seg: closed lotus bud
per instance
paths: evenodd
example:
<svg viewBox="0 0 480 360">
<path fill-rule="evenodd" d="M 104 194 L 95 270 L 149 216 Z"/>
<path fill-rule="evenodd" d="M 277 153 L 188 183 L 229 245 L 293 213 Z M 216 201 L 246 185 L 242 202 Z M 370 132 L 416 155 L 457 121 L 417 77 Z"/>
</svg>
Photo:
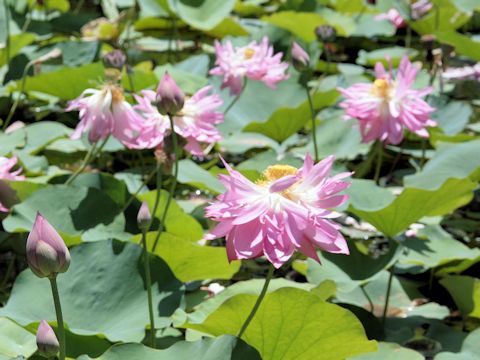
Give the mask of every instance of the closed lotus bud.
<svg viewBox="0 0 480 360">
<path fill-rule="evenodd" d="M 158 109 L 161 114 L 166 115 L 175 115 L 183 108 L 184 104 L 185 98 L 184 94 L 170 75 L 166 72 L 162 78 L 157 89 L 156 98 L 156 104 Z"/>
<path fill-rule="evenodd" d="M 42 320 L 39 325 L 36 335 L 36 341 L 39 353 L 43 356 L 47 357 L 51 357 L 58 353 L 60 346 L 57 338 L 53 330 L 48 323 L 44 320 Z"/>
<path fill-rule="evenodd" d="M 103 56 L 103 61 L 106 67 L 115 68 L 115 69 L 122 70 L 123 67 L 126 61 L 126 55 L 120 50 L 115 50 L 108 53 Z"/>
<path fill-rule="evenodd" d="M 291 53 L 294 67 L 299 71 L 301 71 L 308 67 L 310 60 L 310 58 L 308 54 L 297 42 L 293 42 L 292 47 Z"/>
<path fill-rule="evenodd" d="M 28 263 L 31 270 L 39 277 L 54 277 L 59 273 L 67 271 L 70 264 L 70 254 L 63 240 L 57 232 L 40 213 L 37 213 L 34 225 L 27 239 L 26 250 Z"/>
<path fill-rule="evenodd" d="M 143 202 L 139 210 L 137 217 L 137 223 L 139 228 L 143 231 L 147 231 L 151 220 L 151 216 L 147 201 L 143 201 Z"/>
<path fill-rule="evenodd" d="M 318 26 L 315 30 L 315 33 L 319 41 L 324 42 L 332 42 L 335 40 L 336 36 L 336 31 L 332 26 L 326 25 L 320 25 L 322 26 Z"/>
</svg>

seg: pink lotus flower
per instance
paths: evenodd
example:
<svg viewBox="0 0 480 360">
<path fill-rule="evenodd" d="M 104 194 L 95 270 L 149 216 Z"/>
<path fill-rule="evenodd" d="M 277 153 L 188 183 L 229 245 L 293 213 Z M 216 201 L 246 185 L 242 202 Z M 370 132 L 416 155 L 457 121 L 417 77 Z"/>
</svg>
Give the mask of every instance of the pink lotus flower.
<svg viewBox="0 0 480 360">
<path fill-rule="evenodd" d="M 32 230 L 27 238 L 26 249 L 27 261 L 30 268 L 34 274 L 41 278 L 55 276 L 68 270 L 70 263 L 70 253 L 63 240 L 57 232 L 39 212 L 37 215 Z"/>
<path fill-rule="evenodd" d="M 135 112 L 130 104 L 125 101 L 122 91 L 117 85 L 107 84 L 101 90 L 93 89 L 87 89 L 76 99 L 70 101 L 66 111 L 79 110 L 80 121 L 71 137 L 73 139 L 79 139 L 83 133 L 88 132 L 89 141 L 93 143 L 107 138 L 110 134 L 122 142 L 127 141 L 137 136 L 143 119 Z"/>
<path fill-rule="evenodd" d="M 18 161 L 17 157 L 13 157 L 9 159 L 5 157 L 0 156 L 0 180 L 23 180 L 26 178 L 22 175 L 18 175 L 21 173 L 22 169 L 20 168 L 12 172 L 12 168 L 15 167 Z M 9 209 L 0 201 L 0 212 L 8 212 Z"/>
<path fill-rule="evenodd" d="M 39 352 L 42 356 L 48 357 L 52 357 L 58 353 L 60 346 L 57 338 L 53 330 L 49 324 L 45 320 L 41 320 L 36 334 L 36 341 Z"/>
<path fill-rule="evenodd" d="M 376 20 L 387 20 L 391 22 L 397 29 L 402 28 L 408 26 L 405 20 L 397 9 L 392 8 L 385 13 L 380 14 L 375 17 Z M 429 0 L 419 0 L 414 2 L 410 5 L 411 17 L 414 20 L 420 19 L 424 15 L 434 6 Z"/>
<path fill-rule="evenodd" d="M 429 137 L 426 127 L 437 125 L 429 116 L 435 109 L 429 106 L 422 98 L 432 91 L 430 87 L 420 90 L 412 89 L 418 70 L 405 55 L 400 64 L 396 78 L 390 73 L 386 72 L 382 63 L 378 62 L 375 67 L 376 80 L 372 83 L 361 83 L 355 84 L 346 89 L 339 87 L 339 91 L 347 98 L 340 105 L 345 111 L 348 118 L 358 119 L 362 136 L 365 143 L 375 140 L 379 140 L 385 143 L 397 144 L 402 141 L 404 127 L 422 137 Z"/>
<path fill-rule="evenodd" d="M 464 80 L 470 79 L 480 81 L 480 62 L 472 66 L 467 66 L 455 68 L 449 68 L 444 72 L 442 74 L 442 78 L 449 81 Z"/>
<path fill-rule="evenodd" d="M 348 195 L 337 195 L 351 184 L 341 181 L 352 173 L 341 173 L 332 177 L 328 177 L 335 157 L 331 156 L 315 165 L 311 157 L 307 154 L 303 167 L 299 169 L 286 165 L 276 165 L 268 167 L 263 174 L 263 179 L 254 184 L 224 162 L 229 175 L 220 175 L 220 180 L 228 190 L 216 198 L 218 200 L 206 208 L 206 216 L 220 223 L 204 238 L 209 240 L 226 236 L 228 260 L 257 258 L 263 255 L 277 268 L 289 260 L 296 249 L 307 256 L 319 261 L 316 248 L 329 252 L 349 254 L 347 243 L 339 231 L 339 225 L 329 220 L 339 215 L 328 209 L 341 205 L 348 199 Z"/>
<path fill-rule="evenodd" d="M 221 135 L 215 125 L 223 122 L 223 113 L 216 111 L 223 103 L 222 99 L 217 95 L 209 95 L 212 88 L 210 85 L 201 89 L 190 98 L 186 99 L 183 107 L 173 119 L 175 132 L 187 140 L 185 150 L 195 155 L 200 156 L 204 154 L 200 143 L 212 144 L 222 139 Z M 134 148 L 153 148 L 162 146 L 164 138 L 171 132 L 168 116 L 160 114 L 155 104 L 156 95 L 154 91 L 148 90 L 142 91 L 143 97 L 139 96 L 135 96 L 138 104 L 135 109 L 143 115 L 144 119 L 140 136 L 127 143 L 127 146 Z"/>
<path fill-rule="evenodd" d="M 399 28 L 407 27 L 405 26 L 407 25 L 405 21 L 398 10 L 394 8 L 393 8 L 384 13 L 382 13 L 376 16 L 375 15 L 375 20 L 387 20 L 398 29 Z"/>
<path fill-rule="evenodd" d="M 183 108 L 184 104 L 185 98 L 184 94 L 170 75 L 166 72 L 162 78 L 158 86 L 156 96 L 156 104 L 158 109 L 161 114 L 166 115 L 175 115 Z"/>
<path fill-rule="evenodd" d="M 304 68 L 305 67 L 307 67 L 310 61 L 310 57 L 306 51 L 296 42 L 293 42 L 291 51 L 294 67 L 300 70 Z"/>
<path fill-rule="evenodd" d="M 217 41 L 215 43 L 216 57 L 216 67 L 211 70 L 209 74 L 223 76 L 222 88 L 226 87 L 230 88 L 230 93 L 237 96 L 241 93 L 245 77 L 253 80 L 260 81 L 264 83 L 271 88 L 275 88 L 277 83 L 288 78 L 286 71 L 289 65 L 281 61 L 282 53 L 278 53 L 274 55 L 273 48 L 269 43 L 268 38 L 264 37 L 260 43 L 253 41 L 249 45 L 235 48 L 229 40 L 223 45 Z"/>
</svg>

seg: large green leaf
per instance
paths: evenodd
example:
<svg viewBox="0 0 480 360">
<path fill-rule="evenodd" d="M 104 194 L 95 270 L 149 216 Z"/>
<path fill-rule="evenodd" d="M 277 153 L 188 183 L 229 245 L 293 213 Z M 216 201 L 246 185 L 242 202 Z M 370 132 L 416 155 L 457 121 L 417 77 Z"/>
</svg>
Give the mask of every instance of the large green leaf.
<svg viewBox="0 0 480 360">
<path fill-rule="evenodd" d="M 436 0 L 437 5 L 432 8 L 425 16 L 415 21 L 410 21 L 409 24 L 415 31 L 423 35 L 435 33 L 435 31 L 451 31 L 457 29 L 467 22 L 472 14 L 466 12 L 454 5 L 455 1 L 447 0 Z"/>
<path fill-rule="evenodd" d="M 472 360 L 476 358 L 480 352 L 480 329 L 476 329 L 469 334 L 464 341 L 462 345 L 461 352 L 457 353 L 447 352 L 442 352 L 435 356 L 435 360 Z"/>
<path fill-rule="evenodd" d="M 113 341 L 139 341 L 145 336 L 145 328 L 148 324 L 147 297 L 142 262 L 142 250 L 138 245 L 115 241 L 102 241 L 82 244 L 71 250 L 71 266 L 67 272 L 58 276 L 58 284 L 65 322 L 71 332 L 81 335 L 102 335 Z M 42 319 L 49 321 L 55 320 L 55 313 L 48 279 L 39 279 L 27 268 L 16 279 L 11 296 L 6 306 L 0 310 L 0 315 L 9 317 L 22 325 L 27 325 Z M 157 327 L 161 328 L 170 325 L 169 317 L 180 304 L 182 296 L 181 283 L 175 278 L 166 264 L 159 257 L 151 260 L 154 306 Z"/>
<path fill-rule="evenodd" d="M 12 321 L 6 318 L 0 317 L 0 360 L 7 360 L 16 358 L 21 356 L 27 358 L 33 354 L 37 349 L 35 341 L 35 335 L 34 335 Z"/>
<path fill-rule="evenodd" d="M 367 340 L 361 324 L 350 312 L 336 305 L 321 301 L 317 296 L 306 291 L 292 288 L 283 288 L 268 294 L 243 336 L 244 340 L 258 350 L 264 360 L 273 359 L 311 359 L 321 353 L 323 359 L 344 359 L 345 357 L 376 350 L 376 342 Z M 238 295 L 225 302 L 201 324 L 186 323 L 185 327 L 194 329 L 214 335 L 229 334 L 236 334 L 252 309 L 257 297 L 250 295 Z"/>
<path fill-rule="evenodd" d="M 385 66 L 390 66 L 390 64 L 395 67 L 398 66 L 401 60 L 404 55 L 408 55 L 409 58 L 414 58 L 419 52 L 410 48 L 405 48 L 396 46 L 389 48 L 382 48 L 368 52 L 363 49 L 359 51 L 357 60 L 356 61 L 358 64 L 363 65 L 374 66 L 378 62 L 382 62 Z"/>
<path fill-rule="evenodd" d="M 229 15 L 235 5 L 235 0 L 167 0 L 170 7 L 180 18 L 193 27 L 204 30 L 208 30 L 212 29 L 219 24 Z"/>
<path fill-rule="evenodd" d="M 378 351 L 374 353 L 370 353 L 353 357 L 347 359 L 349 360 L 424 360 L 423 355 L 413 350 L 406 348 L 402 347 L 398 344 L 385 342 L 378 342 Z"/>
<path fill-rule="evenodd" d="M 470 37 L 453 31 L 440 31 L 434 33 L 436 37 L 440 42 L 448 44 L 454 47 L 456 51 L 460 54 L 467 56 L 476 61 L 480 61 L 480 42 L 476 41 Z"/>
<path fill-rule="evenodd" d="M 259 360 L 261 359 L 257 351 L 246 344 L 241 340 L 229 335 L 225 335 L 217 338 L 207 338 L 192 342 L 183 341 L 175 344 L 168 349 L 160 350 L 153 349 L 140 344 L 126 344 L 116 345 L 111 348 L 101 356 L 95 359 L 100 360 L 131 360 L 135 359 L 150 360 L 190 360 L 194 358 L 197 360 L 211 360 L 238 359 Z M 77 360 L 86 360 L 91 358 L 85 357 L 81 357 Z"/>
<path fill-rule="evenodd" d="M 27 77 L 25 90 L 28 92 L 33 91 L 41 92 L 58 97 L 63 100 L 70 100 L 80 95 L 85 89 L 95 87 L 96 81 L 103 76 L 103 65 L 99 63 L 93 63 L 76 68 L 67 68 L 67 67 L 54 71 L 37 75 L 33 77 Z"/>
<path fill-rule="evenodd" d="M 438 225 L 429 225 L 422 229 L 418 232 L 417 237 L 412 238 L 408 238 L 402 243 L 406 252 L 399 258 L 399 264 L 412 267 L 420 267 L 421 270 L 432 268 L 446 264 L 456 260 L 471 260 L 480 259 L 480 250 L 475 248 L 470 248 L 459 241 L 454 239 L 450 234 L 445 231 Z"/>
<path fill-rule="evenodd" d="M 194 243 L 188 239 L 184 239 L 164 232 L 160 237 L 158 244 L 155 250 L 155 254 L 161 257 L 169 266 L 176 277 L 184 282 L 207 279 L 230 279 L 240 268 L 240 262 L 236 261 L 232 263 L 228 261 L 225 248 L 221 247 L 204 246 Z M 157 232 L 150 232 L 147 236 L 147 244 L 151 252 Z M 141 239 L 140 235 L 133 238 L 132 241 L 139 243 Z"/>
<path fill-rule="evenodd" d="M 222 183 L 213 175 L 209 172 L 198 165 L 190 159 L 184 159 L 179 162 L 179 168 L 178 181 L 201 189 L 206 189 L 212 192 L 217 194 L 224 191 L 225 189 Z"/>
<path fill-rule="evenodd" d="M 13 207 L 12 213 L 2 222 L 5 229 L 10 232 L 27 232 L 31 230 L 37 211 L 41 212 L 45 217 L 62 235 L 67 243 L 71 244 L 80 242 L 81 238 L 87 241 L 98 240 L 122 235 L 125 224 L 125 219 L 118 206 L 113 200 L 98 189 L 74 186 L 54 185 L 42 189 L 34 193 L 23 202 Z"/>
<path fill-rule="evenodd" d="M 316 26 L 327 24 L 327 20 L 320 15 L 315 13 L 287 11 L 281 11 L 268 16 L 262 17 L 262 20 L 266 22 L 291 32 L 291 33 L 308 42 L 316 41 L 315 30 Z M 340 32 L 343 31 L 343 28 L 339 28 Z"/>
<path fill-rule="evenodd" d="M 480 160 L 478 156 L 480 152 L 480 140 L 475 140 L 457 144 L 447 143 L 437 143 L 437 150 L 434 155 L 425 165 L 421 171 L 413 175 L 405 177 L 404 181 L 406 186 L 427 189 L 438 189 L 448 178 L 464 179 L 469 177 L 473 180 L 480 180 L 480 175 L 478 171 L 480 168 Z"/>
<path fill-rule="evenodd" d="M 10 37 L 10 49 L 9 47 L 10 55 L 10 60 L 25 48 L 24 47 L 32 43 L 36 39 L 36 35 L 31 33 L 24 33 L 20 34 L 14 35 Z M 0 49 L 0 67 L 6 64 L 7 56 L 6 57 L 7 51 L 3 45 Z"/>
<path fill-rule="evenodd" d="M 312 118 L 309 102 L 305 101 L 299 106 L 295 108 L 279 108 L 272 114 L 266 122 L 252 122 L 243 129 L 248 132 L 256 132 L 261 133 L 279 142 L 282 142 L 295 133 L 304 127 L 307 122 Z M 317 92 L 312 96 L 313 106 L 315 111 L 318 111 L 323 108 L 335 104 L 339 94 L 335 89 L 327 92 Z"/>
<path fill-rule="evenodd" d="M 363 219 L 373 225 L 387 236 L 392 237 L 405 230 L 413 223 L 425 216 L 435 216 L 444 215 L 469 202 L 473 196 L 473 191 L 476 187 L 476 184 L 468 179 L 448 179 L 441 187 L 436 190 L 429 190 L 413 188 L 405 188 L 402 193 L 389 203 L 387 198 L 384 195 L 385 190 L 377 187 L 372 187 L 366 192 L 352 196 L 350 204 L 349 210 Z M 349 189 L 349 194 L 355 193 L 356 189 L 354 186 L 353 189 Z M 388 204 L 382 208 L 379 203 Z M 367 190 L 364 186 L 363 190 Z"/>
<path fill-rule="evenodd" d="M 199 241 L 203 236 L 203 230 L 200 224 L 191 216 L 184 212 L 182 208 L 172 199 L 165 222 L 165 228 L 164 230 L 174 235 L 184 239 L 188 239 L 192 241 Z M 160 221 L 163 215 L 169 194 L 166 190 L 161 190 L 160 201 L 156 213 L 152 214 Z M 140 200 L 147 201 L 150 209 L 153 209 L 155 203 L 156 191 L 149 191 L 138 196 Z"/>
<path fill-rule="evenodd" d="M 480 318 L 480 280 L 474 277 L 459 275 L 451 275 L 439 281 L 450 293 L 459 309 L 464 316 L 470 316 Z"/>
</svg>

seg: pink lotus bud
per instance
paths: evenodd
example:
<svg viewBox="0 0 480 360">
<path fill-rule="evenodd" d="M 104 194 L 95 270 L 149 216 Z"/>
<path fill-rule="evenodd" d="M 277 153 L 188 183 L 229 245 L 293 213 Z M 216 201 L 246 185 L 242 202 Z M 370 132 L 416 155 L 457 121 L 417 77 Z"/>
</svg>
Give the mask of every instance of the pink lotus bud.
<svg viewBox="0 0 480 360">
<path fill-rule="evenodd" d="M 292 47 L 291 53 L 293 61 L 293 64 L 298 71 L 299 69 L 299 71 L 308 66 L 309 62 L 310 62 L 310 58 L 308 54 L 297 42 L 293 42 Z"/>
<path fill-rule="evenodd" d="M 160 113 L 164 115 L 175 115 L 183 108 L 185 99 L 184 93 L 181 90 L 177 85 L 173 78 L 166 72 L 162 78 L 157 89 L 156 98 L 157 107 Z"/>
<path fill-rule="evenodd" d="M 143 202 L 139 210 L 137 217 L 137 223 L 139 228 L 143 231 L 147 231 L 151 220 L 151 216 L 147 201 L 143 201 Z"/>
<path fill-rule="evenodd" d="M 47 357 L 51 357 L 58 353 L 60 346 L 57 338 L 53 330 L 48 323 L 44 320 L 42 320 L 39 325 L 36 335 L 36 341 L 39 353 L 43 356 Z"/>
<path fill-rule="evenodd" d="M 53 277 L 57 274 L 67 271 L 70 264 L 70 254 L 63 240 L 57 232 L 40 213 L 37 213 L 34 225 L 27 239 L 26 250 L 28 263 L 31 270 L 39 277 Z"/>
</svg>

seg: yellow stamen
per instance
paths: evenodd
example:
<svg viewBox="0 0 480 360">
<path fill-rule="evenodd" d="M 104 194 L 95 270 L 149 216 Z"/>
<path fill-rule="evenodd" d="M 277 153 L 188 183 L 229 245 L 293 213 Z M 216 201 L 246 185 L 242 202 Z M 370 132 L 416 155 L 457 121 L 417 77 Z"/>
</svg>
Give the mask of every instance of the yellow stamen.
<svg viewBox="0 0 480 360">
<path fill-rule="evenodd" d="M 295 167 L 288 165 L 283 165 L 280 164 L 276 165 L 270 166 L 262 173 L 262 177 L 256 183 L 261 186 L 265 186 L 276 180 L 288 175 L 295 175 L 299 171 Z"/>
<path fill-rule="evenodd" d="M 244 58 L 247 60 L 251 59 L 254 56 L 255 52 L 253 49 L 249 48 L 248 48 L 244 50 Z"/>
<path fill-rule="evenodd" d="M 124 101 L 124 98 L 122 90 L 117 86 L 111 85 L 108 88 L 109 91 L 110 89 L 112 96 L 112 103 L 118 103 Z"/>
<path fill-rule="evenodd" d="M 389 95 L 390 86 L 387 80 L 383 79 L 376 79 L 373 85 L 371 90 L 374 95 L 383 98 L 387 98 Z"/>
</svg>

